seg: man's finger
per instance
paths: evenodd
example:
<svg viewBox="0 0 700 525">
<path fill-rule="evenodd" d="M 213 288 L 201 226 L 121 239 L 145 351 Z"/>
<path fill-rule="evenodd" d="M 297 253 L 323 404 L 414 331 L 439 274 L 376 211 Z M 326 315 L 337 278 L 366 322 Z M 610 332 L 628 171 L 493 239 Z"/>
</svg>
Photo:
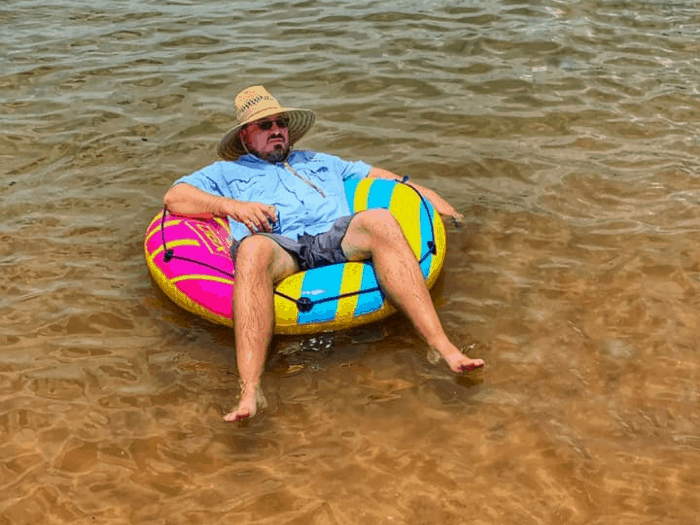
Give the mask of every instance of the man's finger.
<svg viewBox="0 0 700 525">
<path fill-rule="evenodd" d="M 271 230 L 269 223 L 269 220 L 265 213 L 259 210 L 255 217 L 256 221 L 256 225 L 258 226 L 259 231 L 263 231 L 270 232 Z"/>
</svg>

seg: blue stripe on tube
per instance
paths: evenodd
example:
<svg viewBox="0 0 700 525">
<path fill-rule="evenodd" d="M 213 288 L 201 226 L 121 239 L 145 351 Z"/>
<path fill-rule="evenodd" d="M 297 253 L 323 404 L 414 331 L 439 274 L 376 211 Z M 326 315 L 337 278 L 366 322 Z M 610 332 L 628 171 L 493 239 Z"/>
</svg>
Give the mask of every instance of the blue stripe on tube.
<svg viewBox="0 0 700 525">
<path fill-rule="evenodd" d="M 303 283 L 301 293 L 301 297 L 306 297 L 313 302 L 328 297 L 337 297 L 340 292 L 344 265 L 337 264 L 314 269 L 307 271 Z M 302 325 L 307 324 L 327 322 L 335 319 L 338 306 L 338 299 L 332 300 L 313 305 L 313 308 L 308 312 L 304 312 L 300 311 L 298 317 L 298 324 Z"/>
<path fill-rule="evenodd" d="M 347 200 L 352 212 L 353 208 L 354 198 L 357 187 L 361 179 L 349 179 L 344 182 L 345 192 Z"/>
<path fill-rule="evenodd" d="M 435 213 L 433 208 L 427 200 L 426 202 L 429 212 L 432 215 L 429 216 L 425 205 L 421 202 L 420 222 L 421 244 L 421 253 L 420 258 L 425 257 L 425 259 L 421 265 L 421 268 L 424 278 L 427 278 L 430 272 L 433 256 L 428 247 L 428 241 L 435 242 L 434 235 L 431 226 L 431 218 L 434 222 L 434 217 L 431 216 Z"/>
<path fill-rule="evenodd" d="M 387 209 L 391 201 L 391 196 L 395 183 L 396 182 L 386 179 L 375 179 L 370 188 L 367 206 L 368 209 L 377 208 L 382 208 Z"/>
<path fill-rule="evenodd" d="M 357 306 L 355 310 L 355 315 L 357 316 L 374 312 L 380 309 L 384 302 L 384 294 L 380 291 L 364 292 L 359 295 Z M 366 290 L 375 288 L 379 286 L 372 265 L 368 263 L 364 267 L 363 272 L 361 290 Z"/>
</svg>

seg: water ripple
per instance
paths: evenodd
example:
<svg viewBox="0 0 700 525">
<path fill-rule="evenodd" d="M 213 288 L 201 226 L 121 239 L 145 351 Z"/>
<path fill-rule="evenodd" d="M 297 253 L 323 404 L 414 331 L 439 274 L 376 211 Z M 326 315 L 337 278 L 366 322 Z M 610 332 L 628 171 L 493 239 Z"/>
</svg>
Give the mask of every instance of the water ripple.
<svg viewBox="0 0 700 525">
<path fill-rule="evenodd" d="M 260 2 L 69 0 L 57 4 L 10 0 L 1 5 L 3 69 L 0 73 L 0 346 L 0 515 L 11 523 L 65 522 L 458 523 L 466 516 L 483 523 L 584 523 L 658 521 L 691 523 L 696 519 L 698 445 L 696 328 L 700 322 L 699 139 L 697 6 L 687 1 L 552 0 L 343 2 L 300 0 Z M 172 180 L 214 160 L 216 142 L 235 118 L 231 100 L 240 87 L 264 83 L 284 104 L 315 109 L 318 123 L 300 145 L 386 167 L 436 189 L 467 216 L 461 230 L 448 225 L 449 248 L 443 275 L 432 294 L 449 335 L 488 363 L 484 371 L 456 381 L 444 368 L 428 366 L 424 344 L 401 316 L 339 337 L 323 352 L 286 356 L 284 346 L 305 347 L 297 341 L 276 340 L 264 381 L 271 409 L 243 427 L 223 425 L 219 417 L 235 402 L 238 386 L 232 333 L 187 315 L 155 288 L 143 263 L 141 236 Z"/>
</svg>

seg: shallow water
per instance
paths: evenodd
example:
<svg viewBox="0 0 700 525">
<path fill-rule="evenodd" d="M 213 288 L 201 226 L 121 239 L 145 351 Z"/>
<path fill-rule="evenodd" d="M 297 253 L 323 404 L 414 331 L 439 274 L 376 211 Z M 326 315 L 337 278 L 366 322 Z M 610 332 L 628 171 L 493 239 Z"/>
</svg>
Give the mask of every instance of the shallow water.
<svg viewBox="0 0 700 525">
<path fill-rule="evenodd" d="M 380 523 L 579 524 L 697 523 L 700 449 L 697 331 L 700 316 L 699 39 L 700 15 L 694 2 L 623 1 L 372 2 L 157 2 L 68 0 L 59 6 L 28 0 L 8 0 L 0 6 L 0 116 L 0 524 L 68 523 L 143 524 L 236 523 L 372 524 Z M 286 104 L 315 109 L 318 123 L 300 145 L 391 169 L 439 191 L 466 216 L 464 228 L 448 225 L 448 256 L 433 296 L 446 329 L 487 366 L 460 379 L 427 363 L 424 345 L 401 316 L 317 342 L 302 338 L 276 338 L 263 383 L 271 406 L 259 419 L 240 425 L 224 424 L 220 416 L 236 402 L 237 380 L 232 334 L 179 310 L 151 282 L 143 259 L 142 235 L 171 181 L 214 160 L 216 143 L 233 121 L 232 98 L 240 88 L 261 82 Z"/>
</svg>

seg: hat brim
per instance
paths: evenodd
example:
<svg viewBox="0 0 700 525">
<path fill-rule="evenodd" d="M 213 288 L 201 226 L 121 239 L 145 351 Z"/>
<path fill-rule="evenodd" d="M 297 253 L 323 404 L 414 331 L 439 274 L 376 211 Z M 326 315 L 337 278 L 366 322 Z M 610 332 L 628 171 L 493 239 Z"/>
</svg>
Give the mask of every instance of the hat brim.
<svg viewBox="0 0 700 525">
<path fill-rule="evenodd" d="M 271 108 L 253 115 L 245 121 L 238 123 L 228 131 L 219 143 L 217 151 L 220 157 L 226 160 L 235 160 L 242 155 L 246 154 L 247 152 L 242 143 L 239 134 L 240 130 L 247 124 L 263 118 L 284 114 L 289 118 L 289 122 L 288 129 L 290 146 L 292 146 L 308 132 L 315 122 L 315 115 L 313 111 L 304 109 L 290 108 Z"/>
</svg>

